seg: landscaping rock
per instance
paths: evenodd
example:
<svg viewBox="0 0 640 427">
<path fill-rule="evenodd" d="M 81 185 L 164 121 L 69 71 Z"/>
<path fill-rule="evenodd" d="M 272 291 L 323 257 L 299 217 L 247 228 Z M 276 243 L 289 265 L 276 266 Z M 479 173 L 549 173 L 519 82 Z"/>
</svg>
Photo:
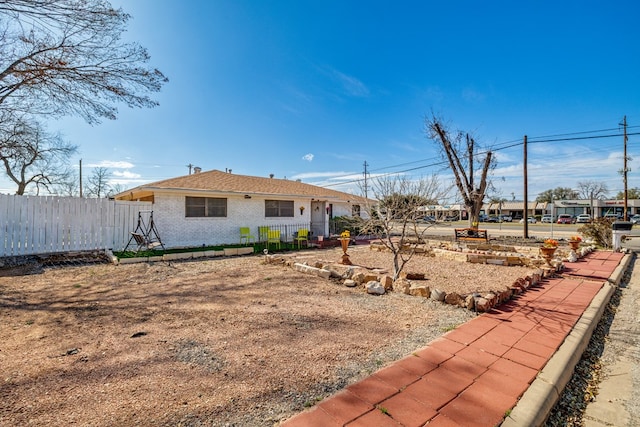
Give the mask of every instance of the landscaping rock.
<svg viewBox="0 0 640 427">
<path fill-rule="evenodd" d="M 376 281 L 371 281 L 367 282 L 366 287 L 367 293 L 377 295 L 382 295 L 385 293 L 385 289 L 380 282 Z"/>
<path fill-rule="evenodd" d="M 445 292 L 438 289 L 433 289 L 431 292 L 430 298 L 434 300 L 439 301 L 441 302 L 445 300 L 446 295 Z"/>
<path fill-rule="evenodd" d="M 492 306 L 488 300 L 482 297 L 477 297 L 479 298 L 475 298 L 474 305 L 475 303 L 475 308 L 477 312 L 486 312 L 491 309 Z"/>
<path fill-rule="evenodd" d="M 363 282 L 367 283 L 371 281 L 378 281 L 378 276 L 377 274 L 365 273 L 364 277 Z"/>
<path fill-rule="evenodd" d="M 400 293 L 407 294 L 408 296 L 411 285 L 410 283 L 403 279 L 399 279 L 394 282 L 393 283 L 393 290 Z"/>
<path fill-rule="evenodd" d="M 408 273 L 403 273 L 404 278 L 405 278 L 408 280 L 425 280 L 425 275 L 424 273 L 406 272 Z"/>
<path fill-rule="evenodd" d="M 380 282 L 384 287 L 387 291 L 393 290 L 393 280 L 391 276 L 387 275 L 383 275 L 380 279 Z"/>
<path fill-rule="evenodd" d="M 344 278 L 349 279 L 353 277 L 355 271 L 353 267 L 348 267 L 344 274 L 343 275 Z"/>
<path fill-rule="evenodd" d="M 451 305 L 459 305 L 462 300 L 461 296 L 454 292 L 445 295 L 444 302 Z"/>
<path fill-rule="evenodd" d="M 422 285 L 411 285 L 409 289 L 409 294 L 413 296 L 425 297 L 426 298 L 430 297 L 431 293 L 429 287 Z"/>
<path fill-rule="evenodd" d="M 356 287 L 357 285 L 357 284 L 354 280 L 350 279 L 345 279 L 343 283 L 345 286 L 350 287 Z"/>
<path fill-rule="evenodd" d="M 296 270 L 308 274 L 314 274 L 320 277 L 327 279 L 331 278 L 331 272 L 328 270 L 320 269 L 304 264 L 299 263 L 295 263 L 292 267 Z"/>
<path fill-rule="evenodd" d="M 361 284 L 365 282 L 365 277 L 364 273 L 360 272 L 355 274 L 351 277 L 357 284 Z"/>
<path fill-rule="evenodd" d="M 469 310 L 473 310 L 475 306 L 475 299 L 473 295 L 468 295 L 465 299 L 465 307 Z"/>
<path fill-rule="evenodd" d="M 333 269 L 328 269 L 329 272 L 330 270 L 330 277 L 333 278 L 343 278 L 343 275 L 337 271 Z"/>
</svg>

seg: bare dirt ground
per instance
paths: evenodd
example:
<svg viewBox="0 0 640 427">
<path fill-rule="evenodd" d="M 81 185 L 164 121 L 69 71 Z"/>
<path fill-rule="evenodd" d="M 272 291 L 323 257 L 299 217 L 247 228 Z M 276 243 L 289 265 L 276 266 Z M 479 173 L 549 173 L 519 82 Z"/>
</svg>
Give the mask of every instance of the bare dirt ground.
<svg viewBox="0 0 640 427">
<path fill-rule="evenodd" d="M 272 426 L 386 364 L 407 355 L 475 315 L 471 312 L 426 299 L 393 293 L 376 296 L 282 266 L 263 264 L 259 255 L 166 264 L 100 265 L 43 269 L 34 274 L 0 278 L 0 425 L 61 425 L 122 426 L 126 425 L 243 426 Z M 437 258 L 415 257 L 407 269 L 427 273 L 429 285 L 447 291 L 495 290 L 531 273 L 527 268 L 458 263 Z M 391 269 L 391 255 L 360 247 L 350 250 L 351 260 L 358 265 Z M 341 251 L 336 249 L 298 253 L 300 260 L 339 260 Z"/>
</svg>

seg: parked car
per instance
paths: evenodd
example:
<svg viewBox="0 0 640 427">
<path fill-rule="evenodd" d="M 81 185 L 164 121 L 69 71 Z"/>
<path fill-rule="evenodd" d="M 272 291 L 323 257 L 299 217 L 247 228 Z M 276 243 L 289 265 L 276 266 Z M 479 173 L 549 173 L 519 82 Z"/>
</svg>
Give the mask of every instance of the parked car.
<svg viewBox="0 0 640 427">
<path fill-rule="evenodd" d="M 531 216 L 530 215 L 527 219 L 527 222 L 530 223 L 535 224 L 537 221 L 535 217 Z M 519 221 L 519 222 L 523 224 L 524 222 L 524 218 Z"/>
<path fill-rule="evenodd" d="M 499 222 L 499 218 L 496 216 L 490 216 L 486 218 L 486 222 L 498 223 Z"/>
<path fill-rule="evenodd" d="M 640 223 L 640 214 L 634 214 L 630 219 L 630 220 L 633 224 L 637 224 Z"/>
<path fill-rule="evenodd" d="M 459 219 L 460 218 L 456 215 L 447 215 L 449 216 L 445 216 L 444 221 L 451 222 L 458 221 Z"/>
<path fill-rule="evenodd" d="M 553 216 L 549 214 L 544 214 L 541 219 L 541 223 L 552 223 L 553 221 Z"/>
<path fill-rule="evenodd" d="M 575 223 L 590 223 L 591 221 L 591 216 L 587 214 L 578 214 L 575 219 Z"/>
<path fill-rule="evenodd" d="M 606 213 L 604 216 L 604 218 L 609 219 L 614 221 L 616 220 L 620 220 L 622 216 L 620 214 L 614 213 Z"/>
<path fill-rule="evenodd" d="M 574 219 L 572 215 L 566 214 L 559 214 L 557 220 L 557 224 L 572 224 L 574 221 Z"/>
<path fill-rule="evenodd" d="M 513 220 L 512 216 L 510 215 L 508 215 L 504 214 L 506 215 L 501 215 L 500 219 L 504 222 L 512 222 Z"/>
<path fill-rule="evenodd" d="M 417 219 L 418 222 L 427 223 L 435 223 L 437 222 L 435 217 L 431 216 L 428 215 Z"/>
</svg>

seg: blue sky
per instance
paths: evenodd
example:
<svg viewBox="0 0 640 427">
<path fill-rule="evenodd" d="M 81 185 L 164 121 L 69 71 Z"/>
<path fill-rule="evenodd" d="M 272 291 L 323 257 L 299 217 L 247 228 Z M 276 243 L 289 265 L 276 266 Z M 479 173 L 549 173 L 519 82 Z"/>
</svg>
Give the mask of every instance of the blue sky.
<svg viewBox="0 0 640 427">
<path fill-rule="evenodd" d="M 156 97 L 161 106 L 143 111 L 120 107 L 118 120 L 90 126 L 75 117 L 53 122 L 49 125 L 79 147 L 86 177 L 94 166 L 106 166 L 124 188 L 188 173 L 189 163 L 205 170 L 231 168 L 233 173 L 294 179 L 342 190 L 354 189 L 352 181 L 362 177 L 365 161 L 371 174 L 401 172 L 415 179 L 437 173 L 446 181 L 452 179 L 447 170 L 433 164 L 439 161 L 437 145 L 424 136 L 424 117 L 434 112 L 454 128 L 471 132 L 482 147 L 499 149 L 528 135 L 529 198 L 534 199 L 539 192 L 560 186 L 576 188 L 578 181 L 593 180 L 606 183 L 613 195 L 622 189 L 623 137 L 534 143 L 537 137 L 605 130 L 605 134 L 621 133 L 620 123 L 626 114 L 630 133 L 640 132 L 640 25 L 640 3 L 633 1 L 492 1 L 389 1 L 217 0 L 124 0 L 111 2 L 133 15 L 126 37 L 147 47 L 152 61 L 170 80 Z M 496 151 L 498 163 L 492 179 L 496 188 L 489 196 L 523 199 L 522 145 Z M 629 136 L 629 187 L 640 187 L 640 135 Z"/>
</svg>

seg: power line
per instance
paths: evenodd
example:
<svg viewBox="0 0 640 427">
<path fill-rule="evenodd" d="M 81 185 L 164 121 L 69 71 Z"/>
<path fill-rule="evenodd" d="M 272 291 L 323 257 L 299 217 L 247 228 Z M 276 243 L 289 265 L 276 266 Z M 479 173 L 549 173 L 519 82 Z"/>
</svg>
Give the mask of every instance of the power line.
<svg viewBox="0 0 640 427">
<path fill-rule="evenodd" d="M 528 138 L 528 143 L 533 143 L 556 142 L 586 140 L 617 137 L 623 136 L 623 133 L 619 133 L 619 129 L 614 128 L 597 130 L 577 132 L 537 137 Z M 448 165 L 447 161 L 442 160 L 424 165 L 390 172 L 378 175 L 381 177 L 410 172 L 417 170 L 443 165 Z M 489 149 L 477 152 L 474 156 L 480 156 L 490 152 L 501 151 L 507 149 L 523 145 L 523 141 L 519 140 L 514 140 L 497 144 L 498 148 Z M 379 171 L 417 163 L 433 159 L 424 159 L 375 169 L 371 171 Z M 356 179 L 354 180 L 343 181 L 333 184 L 329 184 L 322 186 L 325 188 L 354 183 L 361 181 Z M 571 135 L 582 135 L 601 132 L 608 132 L 618 130 L 618 133 L 612 134 L 583 136 L 567 137 Z M 640 131 L 633 133 L 627 133 L 627 136 L 634 135 L 640 135 Z M 640 126 L 633 126 L 634 129 Z M 564 138 L 555 138 L 562 136 Z M 537 139 L 539 138 L 547 138 L 545 139 Z M 626 127 L 631 129 L 631 126 Z"/>
</svg>

